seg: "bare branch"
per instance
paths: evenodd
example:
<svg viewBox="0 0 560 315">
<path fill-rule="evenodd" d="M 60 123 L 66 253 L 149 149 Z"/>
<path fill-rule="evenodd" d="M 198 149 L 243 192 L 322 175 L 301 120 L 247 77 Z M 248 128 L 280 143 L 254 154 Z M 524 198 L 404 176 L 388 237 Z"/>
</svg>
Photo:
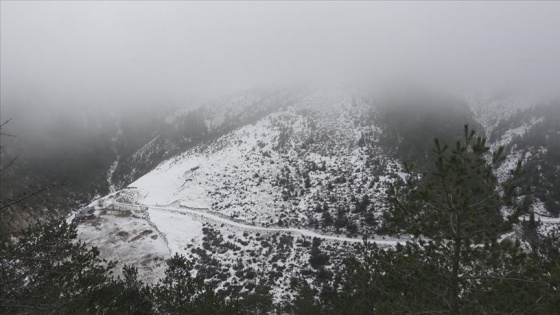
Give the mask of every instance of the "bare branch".
<svg viewBox="0 0 560 315">
<path fill-rule="evenodd" d="M 0 172 L 1 172 L 7 169 L 14 163 L 18 160 L 20 156 L 18 155 L 5 165 L 6 166 L 0 167 Z"/>
<path fill-rule="evenodd" d="M 4 200 L 5 201 L 0 200 L 0 210 L 2 210 L 11 206 L 18 203 L 47 191 L 57 188 L 59 188 L 65 184 L 66 180 L 63 181 L 59 183 L 50 184 L 50 185 L 38 188 L 35 190 L 27 191 L 15 197 Z"/>
<path fill-rule="evenodd" d="M 5 121 L 5 122 L 0 124 L 0 129 L 11 121 L 13 118 L 9 118 L 9 119 Z"/>
<path fill-rule="evenodd" d="M 3 126 L 7 125 L 13 118 L 11 118 L 5 121 L 5 122 L 0 124 L 0 135 L 14 137 L 16 136 L 14 135 L 1 132 Z"/>
</svg>

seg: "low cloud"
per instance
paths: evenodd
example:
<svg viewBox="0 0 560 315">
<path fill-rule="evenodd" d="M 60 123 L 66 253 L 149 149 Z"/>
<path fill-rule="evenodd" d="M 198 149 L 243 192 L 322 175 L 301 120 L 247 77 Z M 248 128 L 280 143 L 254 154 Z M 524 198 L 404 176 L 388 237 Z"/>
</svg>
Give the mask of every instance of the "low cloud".
<svg viewBox="0 0 560 315">
<path fill-rule="evenodd" d="M 560 83 L 560 2 L 395 2 L 141 2 L 101 2 L 93 1 L 71 2 L 2 2 L 1 6 L 1 97 L 3 117 L 19 115 L 26 124 L 46 123 L 65 112 L 69 116 L 86 108 L 125 109 L 148 106 L 196 104 L 220 95 L 253 87 L 301 84 L 374 84 L 393 80 L 408 79 L 445 87 L 479 89 L 507 86 L 553 89 Z"/>
</svg>

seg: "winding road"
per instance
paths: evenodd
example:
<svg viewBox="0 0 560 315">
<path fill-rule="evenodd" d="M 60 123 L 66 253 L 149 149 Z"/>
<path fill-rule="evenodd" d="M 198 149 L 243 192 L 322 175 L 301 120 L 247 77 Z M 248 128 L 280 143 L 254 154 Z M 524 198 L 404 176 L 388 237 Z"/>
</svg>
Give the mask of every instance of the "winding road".
<svg viewBox="0 0 560 315">
<path fill-rule="evenodd" d="M 361 238 L 353 238 L 336 235 L 327 235 L 321 234 L 308 230 L 296 228 L 267 227 L 257 226 L 236 222 L 212 213 L 199 209 L 191 209 L 184 207 L 176 207 L 155 205 L 137 204 L 114 203 L 114 205 L 124 208 L 130 208 L 147 207 L 148 211 L 152 209 L 184 214 L 198 215 L 214 221 L 226 224 L 237 228 L 257 231 L 280 232 L 286 232 L 295 233 L 310 237 L 316 237 L 324 240 L 328 240 L 342 242 L 362 243 L 365 239 Z M 368 242 L 389 246 L 394 246 L 399 243 L 404 243 L 411 239 L 390 239 L 368 238 Z"/>
<path fill-rule="evenodd" d="M 365 240 L 362 238 L 354 238 L 337 235 L 329 235 L 321 234 L 309 230 L 296 228 L 265 227 L 246 224 L 234 221 L 209 212 L 208 209 L 181 207 L 177 207 L 157 205 L 137 204 L 113 203 L 115 205 L 124 208 L 146 208 L 156 210 L 166 211 L 175 213 L 196 215 L 201 216 L 213 221 L 222 223 L 241 229 L 257 231 L 282 232 L 296 233 L 302 235 L 310 237 L 316 237 L 321 239 L 342 242 L 361 243 Z M 393 246 L 410 240 L 412 238 L 388 238 L 378 235 L 373 238 L 368 238 L 368 242 L 376 243 L 380 245 Z M 544 223 L 560 223 L 560 218 L 554 218 L 540 217 L 537 219 Z"/>
</svg>

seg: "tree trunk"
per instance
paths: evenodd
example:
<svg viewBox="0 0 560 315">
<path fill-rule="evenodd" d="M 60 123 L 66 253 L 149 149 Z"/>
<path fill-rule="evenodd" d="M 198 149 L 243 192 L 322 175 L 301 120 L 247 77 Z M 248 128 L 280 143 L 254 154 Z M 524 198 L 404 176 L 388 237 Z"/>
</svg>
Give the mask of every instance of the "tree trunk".
<svg viewBox="0 0 560 315">
<path fill-rule="evenodd" d="M 459 315 L 459 274 L 460 262 L 461 254 L 460 256 L 461 244 L 461 238 L 458 237 L 454 239 L 454 245 L 452 261 L 452 272 L 450 282 L 450 314 L 455 315 Z"/>
</svg>

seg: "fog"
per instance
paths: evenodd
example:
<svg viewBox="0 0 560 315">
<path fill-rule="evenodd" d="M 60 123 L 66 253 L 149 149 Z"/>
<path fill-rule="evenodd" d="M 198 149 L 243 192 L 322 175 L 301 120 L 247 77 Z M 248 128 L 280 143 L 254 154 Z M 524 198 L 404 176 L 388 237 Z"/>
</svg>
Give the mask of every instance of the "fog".
<svg viewBox="0 0 560 315">
<path fill-rule="evenodd" d="M 311 2 L 161 2 L 55 1 L 37 2 L 1 1 L 1 92 L 2 120 L 13 116 L 19 126 L 47 125 L 62 114 L 70 117 L 84 109 L 127 109 L 150 106 L 194 106 L 217 96 L 255 87 L 275 87 L 291 85 L 361 85 L 372 87 L 405 79 L 451 89 L 483 90 L 507 86 L 556 90 L 560 83 L 560 2 L 554 2 Z"/>
</svg>

